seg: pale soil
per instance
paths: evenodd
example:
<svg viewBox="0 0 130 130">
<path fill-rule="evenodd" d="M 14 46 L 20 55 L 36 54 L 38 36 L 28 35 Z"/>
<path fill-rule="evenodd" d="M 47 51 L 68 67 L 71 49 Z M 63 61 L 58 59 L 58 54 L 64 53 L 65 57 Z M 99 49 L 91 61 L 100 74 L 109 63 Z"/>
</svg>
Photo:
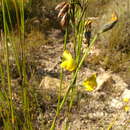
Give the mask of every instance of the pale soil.
<svg viewBox="0 0 130 130">
<path fill-rule="evenodd" d="M 97 82 L 98 80 L 98 86 L 97 90 L 91 93 L 86 92 L 83 88 L 79 88 L 78 93 L 74 95 L 74 104 L 70 113 L 68 113 L 67 104 L 64 106 L 63 110 L 58 118 L 56 126 L 56 130 L 64 130 L 67 124 L 69 130 L 87 130 L 108 129 L 109 127 L 115 130 L 124 130 L 122 129 L 129 130 L 130 128 L 130 111 L 125 113 L 124 107 L 124 103 L 122 100 L 122 96 L 125 90 L 128 94 L 130 93 L 129 86 L 130 84 L 124 81 L 123 77 L 126 73 L 120 76 L 121 72 L 115 73 L 109 70 L 105 70 L 99 65 L 92 67 L 90 61 L 89 64 L 84 66 L 81 70 L 78 76 L 78 84 L 84 79 L 92 74 L 96 72 L 98 73 Z M 58 89 L 60 84 L 60 69 L 59 64 L 61 60 L 60 57 L 63 52 L 63 35 L 61 31 L 57 29 L 52 29 L 47 35 L 50 40 L 47 44 L 40 45 L 39 47 L 34 49 L 33 53 L 31 53 L 31 58 L 33 58 L 36 64 L 36 72 L 38 77 L 38 81 L 39 85 L 37 87 L 38 91 L 42 96 L 42 100 L 45 104 L 45 113 L 39 113 L 37 121 L 39 125 L 35 127 L 41 130 L 45 129 L 49 129 L 49 128 L 54 117 L 56 108 L 57 100 Z M 67 72 L 65 74 L 63 86 L 67 87 L 71 79 L 71 74 Z M 101 53 L 100 49 L 94 48 L 91 55 L 98 54 L 100 55 Z M 62 93 L 66 92 L 65 88 Z M 69 44 L 68 42 L 69 49 L 71 49 Z M 130 106 L 130 101 L 129 104 Z"/>
</svg>

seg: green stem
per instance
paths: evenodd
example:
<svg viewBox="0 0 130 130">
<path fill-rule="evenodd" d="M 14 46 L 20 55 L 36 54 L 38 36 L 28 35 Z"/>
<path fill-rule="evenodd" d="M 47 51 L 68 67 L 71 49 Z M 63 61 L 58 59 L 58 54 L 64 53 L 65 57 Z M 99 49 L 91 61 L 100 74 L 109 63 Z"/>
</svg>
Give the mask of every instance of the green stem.
<svg viewBox="0 0 130 130">
<path fill-rule="evenodd" d="M 65 31 L 64 42 L 64 50 L 66 50 L 66 47 L 68 35 L 68 26 L 67 26 Z"/>
<path fill-rule="evenodd" d="M 84 60 L 89 53 L 90 49 L 92 49 L 93 46 L 98 36 L 97 33 L 91 42 L 90 45 L 90 47 L 86 49 L 84 54 L 76 70 L 73 78 L 71 82 L 65 95 L 58 109 L 57 110 L 56 115 L 54 119 L 51 127 L 50 130 L 54 130 L 55 123 L 58 116 L 61 110 L 62 109 L 65 102 L 69 94 L 70 90 L 74 87 L 75 81 L 77 77 L 77 75 L 82 65 Z"/>
<path fill-rule="evenodd" d="M 89 53 L 90 49 L 93 47 L 94 43 L 96 40 L 98 35 L 95 35 L 95 36 L 90 44 L 90 47 L 87 49 L 86 49 L 84 54 L 80 62 L 78 67 L 77 68 L 72 81 L 69 87 L 68 88 L 68 89 L 65 96 L 64 97 L 61 103 L 59 111 L 61 110 L 63 106 L 70 91 L 73 87 L 73 85 L 75 82 L 75 80 L 80 69 L 80 68 L 82 65 L 85 58 Z"/>
<path fill-rule="evenodd" d="M 4 28 L 5 40 L 4 38 L 6 53 L 5 51 L 6 57 L 6 63 L 7 75 L 8 83 L 9 97 L 9 102 L 11 114 L 11 116 L 12 126 L 14 123 L 14 113 L 13 108 L 12 95 L 11 80 L 10 72 L 9 61 L 9 50 L 7 41 L 8 27 L 6 20 L 5 12 L 5 8 L 4 1 L 2 0 L 2 8 L 3 18 Z"/>
</svg>

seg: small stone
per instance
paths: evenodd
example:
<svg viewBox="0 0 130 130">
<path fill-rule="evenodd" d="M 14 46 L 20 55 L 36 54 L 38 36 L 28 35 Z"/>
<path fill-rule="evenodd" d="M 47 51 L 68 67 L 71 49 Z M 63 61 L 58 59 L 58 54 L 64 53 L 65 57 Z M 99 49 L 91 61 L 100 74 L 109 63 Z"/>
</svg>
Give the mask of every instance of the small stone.
<svg viewBox="0 0 130 130">
<path fill-rule="evenodd" d="M 123 103 L 120 101 L 116 99 L 112 99 L 111 104 L 110 103 L 111 107 L 112 107 L 116 109 L 119 109 L 123 107 Z"/>
<path fill-rule="evenodd" d="M 130 90 L 126 89 L 125 89 L 122 95 L 122 99 L 129 99 L 130 101 Z"/>
<path fill-rule="evenodd" d="M 99 74 L 97 78 L 97 81 L 98 85 L 96 90 L 102 89 L 103 86 L 105 82 L 107 82 L 111 77 L 111 72 L 106 72 Z"/>
<path fill-rule="evenodd" d="M 88 115 L 89 119 L 94 120 L 100 119 L 104 117 L 105 115 L 105 113 L 100 111 L 98 111 L 94 113 L 89 113 Z"/>
</svg>

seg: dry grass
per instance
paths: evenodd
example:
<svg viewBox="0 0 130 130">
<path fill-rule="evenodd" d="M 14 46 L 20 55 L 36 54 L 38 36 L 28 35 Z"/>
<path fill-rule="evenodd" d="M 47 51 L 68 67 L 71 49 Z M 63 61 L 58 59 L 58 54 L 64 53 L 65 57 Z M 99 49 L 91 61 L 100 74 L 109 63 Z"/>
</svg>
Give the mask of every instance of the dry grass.
<svg viewBox="0 0 130 130">
<path fill-rule="evenodd" d="M 112 0 L 107 1 L 109 0 L 88 0 L 88 6 L 87 11 L 86 11 L 88 16 L 97 16 L 101 15 L 105 12 L 106 8 L 108 5 Z"/>
<path fill-rule="evenodd" d="M 127 0 L 126 0 L 122 2 L 124 3 L 120 4 L 121 1 L 119 0 L 109 1 L 104 1 L 100 0 L 100 1 L 95 0 L 91 0 L 89 5 L 88 8 L 88 16 L 95 16 L 99 17 L 98 22 L 94 26 L 94 30 L 98 30 L 104 23 L 107 23 L 113 11 L 116 11 L 118 15 L 119 19 L 117 25 L 111 30 L 105 33 L 102 36 L 101 35 L 97 44 L 97 47 L 102 50 L 100 54 L 97 56 L 91 57 L 90 64 L 97 65 L 101 64 L 105 69 L 110 69 L 114 71 L 119 72 L 124 69 L 125 64 L 127 63 L 130 57 L 130 43 L 129 45 L 130 39 L 130 29 L 129 31 L 130 26 L 129 21 L 130 19 L 128 14 L 130 13 L 130 9 L 129 11 L 128 8 Z"/>
</svg>

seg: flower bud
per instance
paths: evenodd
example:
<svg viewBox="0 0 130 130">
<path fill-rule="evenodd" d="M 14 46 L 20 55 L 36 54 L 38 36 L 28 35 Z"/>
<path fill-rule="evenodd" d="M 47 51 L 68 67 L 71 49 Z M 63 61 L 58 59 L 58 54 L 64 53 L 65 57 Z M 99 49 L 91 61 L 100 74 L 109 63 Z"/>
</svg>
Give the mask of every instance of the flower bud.
<svg viewBox="0 0 130 130">
<path fill-rule="evenodd" d="M 62 2 L 58 4 L 55 8 L 55 10 L 58 10 L 62 8 L 67 2 Z"/>
<path fill-rule="evenodd" d="M 68 21 L 67 17 L 67 13 L 65 13 L 62 18 L 60 22 L 61 26 L 64 27 L 67 23 L 68 22 L 67 19 Z"/>
<path fill-rule="evenodd" d="M 69 8 L 69 4 L 68 3 L 64 5 L 60 10 L 59 15 L 58 13 L 58 18 L 63 16 L 68 10 Z"/>
</svg>

